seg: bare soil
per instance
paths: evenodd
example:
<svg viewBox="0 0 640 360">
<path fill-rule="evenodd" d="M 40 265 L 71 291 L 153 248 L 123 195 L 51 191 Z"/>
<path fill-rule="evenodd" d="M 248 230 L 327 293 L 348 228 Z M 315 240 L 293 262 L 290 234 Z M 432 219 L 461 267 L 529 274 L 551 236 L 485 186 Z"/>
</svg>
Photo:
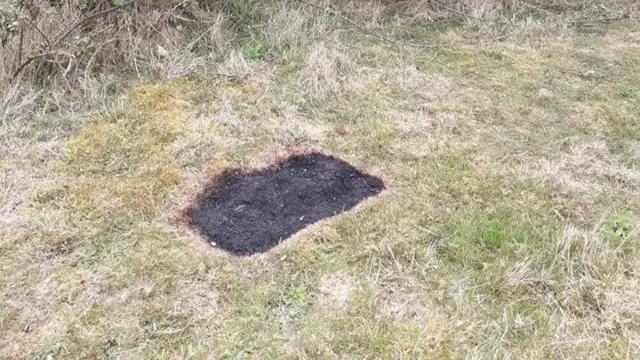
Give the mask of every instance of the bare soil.
<svg viewBox="0 0 640 360">
<path fill-rule="evenodd" d="M 269 250 L 298 231 L 320 220 L 336 215 L 352 208 L 363 200 L 379 193 L 385 188 L 381 179 L 361 172 L 344 161 L 319 153 L 293 156 L 280 163 L 264 169 L 245 173 L 237 169 L 227 170 L 214 179 L 212 188 L 204 192 L 187 214 L 190 224 L 216 245 L 236 255 L 249 255 Z"/>
</svg>

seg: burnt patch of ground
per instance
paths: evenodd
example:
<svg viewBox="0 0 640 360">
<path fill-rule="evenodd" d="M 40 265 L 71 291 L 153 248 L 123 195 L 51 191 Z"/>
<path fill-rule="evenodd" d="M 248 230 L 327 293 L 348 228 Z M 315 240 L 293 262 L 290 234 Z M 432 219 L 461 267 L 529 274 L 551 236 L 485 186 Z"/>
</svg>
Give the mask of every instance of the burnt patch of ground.
<svg viewBox="0 0 640 360">
<path fill-rule="evenodd" d="M 227 170 L 215 178 L 211 185 L 187 212 L 187 217 L 190 224 L 218 246 L 236 255 L 248 255 L 269 250 L 293 234 L 307 226 L 322 219 L 330 217 L 350 209 L 366 198 L 376 195 L 384 189 L 384 184 L 380 179 L 361 172 L 344 161 L 319 153 L 312 153 L 303 155 L 296 155 L 268 168 L 251 172 L 243 172 L 239 170 Z"/>
</svg>

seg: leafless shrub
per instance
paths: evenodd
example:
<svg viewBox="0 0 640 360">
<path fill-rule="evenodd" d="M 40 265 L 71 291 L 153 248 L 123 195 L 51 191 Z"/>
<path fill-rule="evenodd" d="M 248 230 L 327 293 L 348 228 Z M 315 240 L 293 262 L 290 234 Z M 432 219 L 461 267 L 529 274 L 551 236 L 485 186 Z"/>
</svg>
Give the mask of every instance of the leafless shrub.
<svg viewBox="0 0 640 360">
<path fill-rule="evenodd" d="M 124 74 L 159 73 L 164 76 L 178 76 L 197 68 L 198 61 L 193 54 L 197 46 L 223 51 L 225 43 L 220 26 L 223 17 L 214 9 L 206 10 L 186 2 L 160 1 L 118 1 L 102 0 L 77 2 L 66 1 L 25 0 L 0 4 L 0 110 L 3 122 L 17 114 L 16 106 L 25 108 L 27 100 L 35 98 L 22 95 L 29 88 L 46 86 L 68 92 L 82 90 L 92 92 L 86 85 L 96 83 L 94 78 L 99 74 Z"/>
</svg>

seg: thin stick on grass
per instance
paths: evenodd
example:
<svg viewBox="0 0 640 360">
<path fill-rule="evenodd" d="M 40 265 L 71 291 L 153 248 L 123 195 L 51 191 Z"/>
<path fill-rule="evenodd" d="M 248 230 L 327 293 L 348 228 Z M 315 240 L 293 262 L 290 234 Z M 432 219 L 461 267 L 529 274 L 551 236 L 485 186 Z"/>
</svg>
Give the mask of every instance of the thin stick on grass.
<svg viewBox="0 0 640 360">
<path fill-rule="evenodd" d="M 495 23 L 496 21 L 495 19 L 491 19 L 473 16 L 445 5 L 439 1 L 435 0 L 432 0 L 435 4 L 445 9 L 446 10 L 459 15 L 466 18 L 484 22 Z M 502 20 L 498 22 L 501 24 L 508 24 L 508 22 Z"/>
<path fill-rule="evenodd" d="M 368 29 L 329 7 L 325 8 L 302 0 L 295 0 L 303 4 L 331 14 L 341 19 L 350 25 L 367 34 L 375 37 L 393 45 L 400 47 L 406 47 L 421 48 L 425 49 L 430 48 L 440 48 L 453 46 L 453 44 L 437 43 L 415 43 L 395 40 L 381 34 Z M 460 44 L 469 45 L 473 45 L 485 42 L 501 41 L 509 36 L 507 35 L 502 35 L 494 38 L 479 40 L 469 41 L 458 43 Z"/>
<path fill-rule="evenodd" d="M 624 14 L 626 15 L 615 17 L 595 18 L 576 20 L 572 20 L 567 22 L 570 24 L 581 24 L 593 22 L 606 22 L 617 21 L 627 19 L 631 18 L 629 17 L 631 16 Z"/>
</svg>

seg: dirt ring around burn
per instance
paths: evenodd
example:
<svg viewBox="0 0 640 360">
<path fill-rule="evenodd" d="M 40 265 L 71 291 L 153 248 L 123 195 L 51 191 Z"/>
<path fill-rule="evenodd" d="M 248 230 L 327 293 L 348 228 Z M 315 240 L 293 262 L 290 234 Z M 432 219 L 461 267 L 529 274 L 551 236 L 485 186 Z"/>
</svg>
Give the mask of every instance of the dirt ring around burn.
<svg viewBox="0 0 640 360">
<path fill-rule="evenodd" d="M 269 252 L 300 232 L 306 231 L 318 222 L 325 222 L 340 215 L 348 214 L 362 202 L 379 195 L 386 187 L 379 177 L 365 173 L 334 155 L 321 150 L 305 148 L 284 151 L 276 154 L 265 155 L 264 159 L 272 160 L 265 165 L 256 167 L 219 167 L 208 173 L 189 200 L 177 219 L 178 225 L 183 229 L 203 240 L 203 244 L 212 245 L 230 255 L 243 256 Z"/>
</svg>

